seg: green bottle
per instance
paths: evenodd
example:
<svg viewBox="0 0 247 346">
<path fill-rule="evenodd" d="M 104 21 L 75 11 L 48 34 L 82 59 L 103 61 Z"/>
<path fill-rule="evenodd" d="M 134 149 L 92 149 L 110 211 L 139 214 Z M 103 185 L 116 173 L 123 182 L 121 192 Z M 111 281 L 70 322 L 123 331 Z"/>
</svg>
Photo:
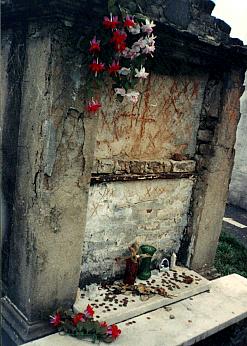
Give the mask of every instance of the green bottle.
<svg viewBox="0 0 247 346">
<path fill-rule="evenodd" d="M 157 250 L 155 247 L 148 245 L 141 245 L 139 249 L 139 254 L 145 256 L 141 256 L 139 268 L 137 277 L 142 280 L 146 280 L 150 278 L 151 276 L 151 261 L 152 257 L 156 251 Z"/>
</svg>

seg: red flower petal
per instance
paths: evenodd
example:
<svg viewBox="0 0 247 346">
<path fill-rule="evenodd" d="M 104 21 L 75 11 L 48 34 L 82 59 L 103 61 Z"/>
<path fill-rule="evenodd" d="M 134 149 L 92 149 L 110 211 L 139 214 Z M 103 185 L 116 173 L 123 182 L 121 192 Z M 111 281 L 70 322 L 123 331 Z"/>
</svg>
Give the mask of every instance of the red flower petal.
<svg viewBox="0 0 247 346">
<path fill-rule="evenodd" d="M 107 333 L 112 336 L 113 339 L 115 339 L 121 334 L 121 330 L 117 327 L 118 326 L 114 324 L 112 325 L 109 327 L 108 326 L 108 330 Z"/>
<path fill-rule="evenodd" d="M 88 304 L 87 309 L 86 307 L 86 312 L 89 316 L 93 317 L 94 313 L 94 311 L 92 307 Z M 102 106 L 99 104 L 97 104 L 98 108 L 96 109 L 98 109 Z"/>
<path fill-rule="evenodd" d="M 88 102 L 88 105 L 86 106 L 86 110 L 90 112 L 94 112 L 98 111 L 101 107 L 101 104 L 97 101 L 95 101 L 92 97 L 92 100 Z M 84 313 L 87 314 L 87 310 L 86 309 Z"/>
<path fill-rule="evenodd" d="M 121 23 L 118 21 L 118 17 L 116 16 L 110 19 L 108 17 L 104 17 L 103 26 L 107 29 L 114 29 Z"/>
<path fill-rule="evenodd" d="M 104 321 L 105 322 L 100 322 L 100 326 L 103 327 L 108 327 L 107 323 Z"/>
<path fill-rule="evenodd" d="M 55 327 L 60 325 L 61 323 L 61 315 L 62 314 L 58 313 L 53 316 L 52 317 L 50 321 L 51 324 Z"/>
<path fill-rule="evenodd" d="M 72 320 L 73 324 L 76 326 L 79 322 L 84 320 L 83 316 L 84 317 L 85 316 L 81 313 L 79 313 L 75 315 Z"/>
</svg>

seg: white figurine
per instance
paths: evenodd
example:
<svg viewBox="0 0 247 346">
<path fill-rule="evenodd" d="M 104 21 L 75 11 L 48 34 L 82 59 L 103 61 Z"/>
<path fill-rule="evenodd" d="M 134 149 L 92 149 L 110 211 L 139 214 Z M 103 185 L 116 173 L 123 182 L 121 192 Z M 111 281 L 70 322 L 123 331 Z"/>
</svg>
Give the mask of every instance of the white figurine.
<svg viewBox="0 0 247 346">
<path fill-rule="evenodd" d="M 170 263 L 170 268 L 173 269 L 174 269 L 175 265 L 176 267 L 176 262 L 177 258 L 176 254 L 173 252 L 171 256 Z"/>
</svg>

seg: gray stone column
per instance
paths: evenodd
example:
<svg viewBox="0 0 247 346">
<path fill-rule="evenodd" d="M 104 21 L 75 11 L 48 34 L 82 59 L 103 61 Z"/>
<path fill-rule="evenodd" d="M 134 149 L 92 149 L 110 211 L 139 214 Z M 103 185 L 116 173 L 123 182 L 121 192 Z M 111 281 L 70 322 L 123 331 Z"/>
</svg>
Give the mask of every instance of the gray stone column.
<svg viewBox="0 0 247 346">
<path fill-rule="evenodd" d="M 19 118 L 15 125 L 13 136 L 9 138 L 10 143 L 4 142 L 5 153 L 4 160 L 3 181 L 7 182 L 7 175 L 12 171 L 12 193 L 13 213 L 11 219 L 8 219 L 9 261 L 5 266 L 6 296 L 3 301 L 3 321 L 5 329 L 13 329 L 18 344 L 49 332 L 47 328 L 49 315 L 59 306 L 70 307 L 74 302 L 79 281 L 81 258 L 88 195 L 93 159 L 95 136 L 97 128 L 97 115 L 90 116 L 84 113 L 83 92 L 85 82 L 81 65 L 81 56 L 74 46 L 73 35 L 70 29 L 58 23 L 50 25 L 29 24 L 23 32 L 24 38 L 16 38 L 17 42 L 10 50 L 12 55 L 8 57 L 9 63 L 18 56 L 18 40 L 22 39 L 25 45 L 24 68 L 21 76 L 16 75 L 15 81 L 8 76 L 8 92 L 6 96 L 9 103 L 16 96 L 10 93 L 13 83 L 20 83 L 22 90 L 15 90 L 21 98 L 16 110 Z M 10 107 L 5 107 L 3 126 L 5 133 L 11 128 L 10 115 Z M 7 153 L 10 146 L 15 146 L 15 161 Z M 13 70 L 19 66 L 12 66 Z"/>
<path fill-rule="evenodd" d="M 205 115 L 207 119 L 211 118 L 216 124 L 214 131 L 214 135 L 211 144 L 202 144 L 199 146 L 200 158 L 198 162 L 199 176 L 194 189 L 192 205 L 192 220 L 189 229 L 192 235 L 190 248 L 191 256 L 189 264 L 193 269 L 202 271 L 212 267 L 213 265 L 221 229 L 228 192 L 229 183 L 231 175 L 234 158 L 234 146 L 236 138 L 236 130 L 239 119 L 240 105 L 239 99 L 243 90 L 243 81 L 244 69 L 234 69 L 223 74 L 223 78 L 215 87 L 211 88 L 211 94 L 204 100 Z"/>
<path fill-rule="evenodd" d="M 234 205 L 242 208 L 247 210 L 247 135 L 246 137 L 247 129 L 247 76 L 247 72 L 245 75 L 245 91 L 241 98 L 240 107 L 241 114 L 241 118 L 238 127 L 237 134 L 237 138 L 235 148 L 236 152 L 233 169 L 230 187 L 229 188 L 229 202 Z"/>
</svg>

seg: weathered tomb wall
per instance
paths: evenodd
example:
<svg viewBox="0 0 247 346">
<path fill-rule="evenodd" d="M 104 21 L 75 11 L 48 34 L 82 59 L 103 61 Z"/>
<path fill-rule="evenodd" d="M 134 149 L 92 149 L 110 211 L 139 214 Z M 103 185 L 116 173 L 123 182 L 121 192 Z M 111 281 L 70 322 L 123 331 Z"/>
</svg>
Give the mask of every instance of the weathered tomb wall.
<svg viewBox="0 0 247 346">
<path fill-rule="evenodd" d="M 82 281 L 103 279 L 116 276 L 121 272 L 122 266 L 117 265 L 115 258 L 120 256 L 129 255 L 127 246 L 137 241 L 141 244 L 147 243 L 154 246 L 159 250 L 169 253 L 173 251 L 178 252 L 183 231 L 187 224 L 187 214 L 189 209 L 191 193 L 193 184 L 193 179 L 159 179 L 155 180 L 132 181 L 126 182 L 114 182 L 105 184 L 93 185 L 90 190 L 87 217 L 86 231 L 83 250 L 82 267 Z"/>
<path fill-rule="evenodd" d="M 79 280 L 89 185 L 91 179 L 89 232 L 86 230 L 86 240 L 94 236 L 94 224 L 100 225 L 100 218 L 93 213 L 94 203 L 104 191 L 113 191 L 115 206 L 122 206 L 118 191 L 134 213 L 126 215 L 134 230 L 140 224 L 143 230 L 158 222 L 167 251 L 178 249 L 179 258 L 196 269 L 212 265 L 219 235 L 234 154 L 233 149 L 239 110 L 239 98 L 241 94 L 246 53 L 239 40 L 229 38 L 229 25 L 209 15 L 215 5 L 209 0 L 178 0 L 123 2 L 134 12 L 140 8 L 157 21 L 157 54 L 151 67 L 153 72 L 145 87 L 152 84 L 152 88 L 145 93 L 139 111 L 123 104 L 117 111 L 112 100 L 101 100 L 111 108 L 91 117 L 84 112 L 83 93 L 85 78 L 82 57 L 77 45 L 80 35 L 87 35 L 108 11 L 106 1 L 89 0 L 21 1 L 7 0 L 2 7 L 4 34 L 8 31 L 14 35 L 3 41 L 4 65 L 3 80 L 6 87 L 2 121 L 4 137 L 2 143 L 4 185 L 4 196 L 9 206 L 8 224 L 3 253 L 7 260 L 4 270 L 9 300 L 4 299 L 3 310 L 4 321 L 23 342 L 47 333 L 47 318 L 58 305 L 71 306 L 74 300 Z M 147 218 L 140 217 L 136 204 L 131 202 L 132 190 L 140 201 L 145 201 L 143 191 L 150 193 L 152 202 L 157 208 L 157 214 L 141 203 L 141 211 Z M 124 243 L 123 223 L 115 209 L 107 198 L 109 219 L 116 220 L 116 229 Z M 156 94 L 151 98 L 157 98 L 164 108 L 161 112 L 149 96 L 154 87 Z M 81 284 L 92 278 L 87 271 L 82 277 Z M 102 199 L 97 213 L 105 214 Z M 97 269 L 100 276 L 105 275 L 100 262 Z M 97 144 L 94 158 L 94 140 L 97 134 Z M 171 214 L 165 203 L 172 203 Z M 105 228 L 110 229 L 110 224 L 104 219 Z M 152 214 L 156 219 L 152 222 L 147 221 Z M 94 249 L 100 258 L 100 248 Z M 163 89 L 155 87 L 156 80 Z M 116 256 L 111 248 L 109 256 Z M 92 259 L 91 253 L 87 250 L 87 257 Z M 106 252 L 101 260 L 106 262 Z M 100 123 L 97 129 L 97 117 Z"/>
<path fill-rule="evenodd" d="M 192 175 L 195 171 L 196 162 L 194 159 L 201 111 L 207 80 L 207 74 L 169 76 L 152 73 L 146 82 L 139 87 L 143 93 L 141 99 L 136 105 L 125 103 L 121 104 L 116 102 L 113 97 L 103 96 L 103 109 L 99 117 L 93 172 L 97 176 L 108 174 L 111 181 L 92 185 L 89 194 L 86 229 L 83 251 L 81 282 L 85 283 L 91 280 L 118 275 L 121 271 L 121 267 L 114 265 L 116 257 L 126 255 L 128 246 L 135 241 L 151 244 L 164 253 L 169 254 L 173 251 L 178 252 L 184 229 L 187 225 L 187 216 L 189 209 L 193 183 Z M 151 174 L 174 174 L 173 179 L 146 180 Z M 123 175 L 135 181 L 114 181 Z M 172 160 L 178 156 L 184 157 L 181 161 Z M 136 180 L 135 175 L 141 176 L 144 180 Z M 181 174 L 188 174 L 185 178 Z"/>
</svg>

